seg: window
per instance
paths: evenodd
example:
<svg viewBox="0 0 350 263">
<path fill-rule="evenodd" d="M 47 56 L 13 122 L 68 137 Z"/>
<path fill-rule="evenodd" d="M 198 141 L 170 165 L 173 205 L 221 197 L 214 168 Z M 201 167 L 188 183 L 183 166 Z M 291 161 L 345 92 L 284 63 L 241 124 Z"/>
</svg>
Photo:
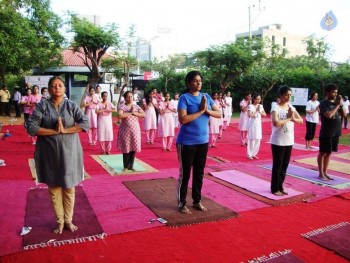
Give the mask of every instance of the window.
<svg viewBox="0 0 350 263">
<path fill-rule="evenodd" d="M 272 36 L 272 44 L 275 44 L 275 36 Z"/>
<path fill-rule="evenodd" d="M 89 79 L 88 75 L 81 74 L 77 74 L 75 72 L 73 76 L 72 87 L 86 87 L 89 81 Z"/>
<path fill-rule="evenodd" d="M 283 46 L 286 46 L 286 37 L 283 37 Z"/>
</svg>

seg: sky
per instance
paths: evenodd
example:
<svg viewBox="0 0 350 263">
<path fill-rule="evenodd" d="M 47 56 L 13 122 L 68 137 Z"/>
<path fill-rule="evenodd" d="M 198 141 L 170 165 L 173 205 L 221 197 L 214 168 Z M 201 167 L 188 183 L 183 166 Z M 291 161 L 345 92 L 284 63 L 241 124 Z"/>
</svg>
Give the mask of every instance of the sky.
<svg viewBox="0 0 350 263">
<path fill-rule="evenodd" d="M 100 16 L 101 24 L 116 23 L 119 27 L 122 36 L 132 23 L 136 26 L 137 36 L 150 40 L 158 35 L 157 28 L 170 28 L 173 44 L 178 52 L 191 52 L 206 49 L 214 45 L 219 45 L 233 41 L 236 34 L 249 31 L 249 6 L 251 11 L 251 31 L 256 30 L 260 27 L 272 24 L 282 24 L 282 30 L 289 33 L 307 36 L 314 35 L 319 38 L 324 38 L 331 48 L 330 60 L 336 62 L 346 62 L 350 57 L 350 39 L 348 35 L 350 23 L 350 0 L 344 0 L 237 0 L 217 0 L 213 1 L 187 0 L 164 1 L 156 0 L 138 0 L 128 1 L 100 0 L 96 1 L 88 0 L 51 0 L 52 11 L 63 16 L 68 10 L 83 15 L 93 15 Z M 320 25 L 321 20 L 329 10 L 333 12 L 338 21 L 337 27 L 330 31 L 323 30 Z"/>
</svg>

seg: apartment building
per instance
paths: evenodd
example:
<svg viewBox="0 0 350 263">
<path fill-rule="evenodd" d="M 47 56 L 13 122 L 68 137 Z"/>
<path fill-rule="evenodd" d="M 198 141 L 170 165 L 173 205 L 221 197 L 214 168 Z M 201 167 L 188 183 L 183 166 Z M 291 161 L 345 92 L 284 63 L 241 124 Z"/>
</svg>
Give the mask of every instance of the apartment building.
<svg viewBox="0 0 350 263">
<path fill-rule="evenodd" d="M 303 41 L 308 37 L 289 33 L 282 30 L 282 24 L 273 24 L 261 27 L 258 30 L 244 33 L 236 34 L 236 38 L 249 38 L 250 36 L 254 38 L 259 37 L 265 39 L 269 39 L 272 43 L 277 44 L 282 48 L 287 50 L 287 57 L 291 57 L 303 55 L 307 55 L 306 45 Z"/>
</svg>

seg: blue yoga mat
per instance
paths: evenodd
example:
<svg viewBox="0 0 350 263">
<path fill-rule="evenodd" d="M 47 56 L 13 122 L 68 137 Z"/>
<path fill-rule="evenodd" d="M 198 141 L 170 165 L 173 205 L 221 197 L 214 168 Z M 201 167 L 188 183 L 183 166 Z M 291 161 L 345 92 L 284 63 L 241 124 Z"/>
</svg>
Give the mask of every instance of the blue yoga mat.
<svg viewBox="0 0 350 263">
<path fill-rule="evenodd" d="M 144 162 L 136 158 L 135 157 L 134 167 L 133 165 L 134 171 L 129 170 L 125 172 L 123 172 L 123 158 L 122 154 L 116 154 L 114 155 L 92 155 L 92 158 L 96 160 L 107 172 L 113 176 L 114 175 L 128 175 L 141 173 L 145 173 L 158 172 L 156 169 Z"/>
</svg>

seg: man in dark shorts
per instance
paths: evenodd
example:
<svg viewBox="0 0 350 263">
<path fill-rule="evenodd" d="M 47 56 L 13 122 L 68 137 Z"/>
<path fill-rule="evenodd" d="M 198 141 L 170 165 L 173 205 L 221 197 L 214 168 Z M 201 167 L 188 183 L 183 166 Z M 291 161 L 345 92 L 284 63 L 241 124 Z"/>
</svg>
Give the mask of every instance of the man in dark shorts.
<svg viewBox="0 0 350 263">
<path fill-rule="evenodd" d="M 329 180 L 334 180 L 327 173 L 328 166 L 331 153 L 338 151 L 339 136 L 341 136 L 341 117 L 344 117 L 345 113 L 343 109 L 342 103 L 342 99 L 341 95 L 338 95 L 338 85 L 330 83 L 325 86 L 324 92 L 325 94 L 325 99 L 320 102 L 319 109 L 320 109 L 321 127 L 319 137 L 319 153 L 317 158 L 319 173 L 319 178 L 326 181 Z"/>
</svg>

